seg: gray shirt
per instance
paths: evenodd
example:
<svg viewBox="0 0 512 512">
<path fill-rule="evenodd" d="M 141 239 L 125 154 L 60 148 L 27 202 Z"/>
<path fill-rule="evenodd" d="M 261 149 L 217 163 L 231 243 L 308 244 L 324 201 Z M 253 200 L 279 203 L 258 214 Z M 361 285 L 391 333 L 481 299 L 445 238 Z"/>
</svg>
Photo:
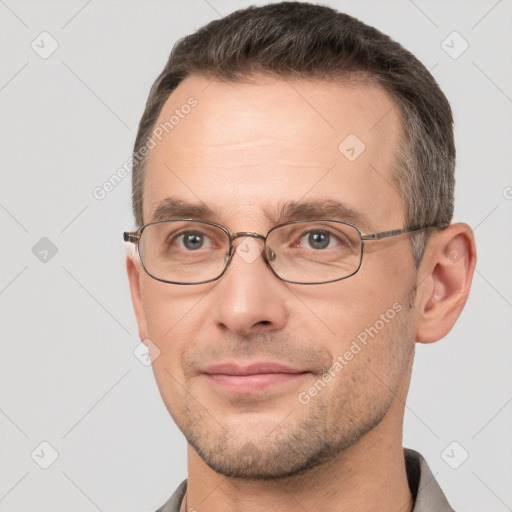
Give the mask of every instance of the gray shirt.
<svg viewBox="0 0 512 512">
<path fill-rule="evenodd" d="M 418 452 L 410 449 L 404 449 L 406 468 L 409 486 L 415 502 L 413 512 L 454 512 L 434 477 L 425 460 Z M 171 497 L 157 512 L 179 512 L 183 498 L 185 494 L 187 486 L 187 480 L 184 480 L 178 487 Z"/>
</svg>

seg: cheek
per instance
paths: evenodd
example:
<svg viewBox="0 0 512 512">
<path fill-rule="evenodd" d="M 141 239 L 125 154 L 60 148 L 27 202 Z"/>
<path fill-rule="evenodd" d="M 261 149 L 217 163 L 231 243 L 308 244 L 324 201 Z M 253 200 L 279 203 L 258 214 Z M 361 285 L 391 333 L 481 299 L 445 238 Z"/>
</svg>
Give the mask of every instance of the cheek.
<svg viewBox="0 0 512 512">
<path fill-rule="evenodd" d="M 338 382 L 356 381 L 374 379 L 365 389 L 377 388 L 387 381 L 386 370 L 392 373 L 392 369 L 398 365 L 400 360 L 414 342 L 408 327 L 409 323 L 414 321 L 409 310 L 410 289 L 413 278 L 412 272 L 408 273 L 409 265 L 385 261 L 372 255 L 358 273 L 345 281 L 323 285 L 322 290 L 307 290 L 307 296 L 303 296 L 303 300 L 310 308 L 310 312 L 300 318 L 300 329 L 307 333 L 327 350 L 333 362 L 341 362 L 336 367 L 340 370 Z"/>
<path fill-rule="evenodd" d="M 195 341 L 198 337 L 196 332 L 197 326 L 202 325 L 202 321 L 198 320 L 197 304 L 197 300 L 187 299 L 184 293 L 179 294 L 174 290 L 169 291 L 170 285 L 156 283 L 156 287 L 152 284 L 145 289 L 144 308 L 149 337 L 152 343 L 157 347 L 158 355 L 152 362 L 152 367 L 156 382 L 163 400 L 171 417 L 177 422 L 180 416 L 186 408 L 187 398 L 184 390 L 185 382 L 182 362 L 188 350 L 195 345 Z"/>
<path fill-rule="evenodd" d="M 300 322 L 300 329 L 313 335 L 317 333 L 319 343 L 329 344 L 331 351 L 337 354 L 353 339 L 359 334 L 379 320 L 380 316 L 390 310 L 396 302 L 401 303 L 401 294 L 396 287 L 372 280 L 370 286 L 366 279 L 358 279 L 358 273 L 349 280 L 323 285 L 322 290 L 309 290 L 300 297 L 309 309 L 303 314 L 296 316 L 296 321 Z"/>
<path fill-rule="evenodd" d="M 186 327 L 190 328 L 198 319 L 201 298 L 208 292 L 196 293 L 200 290 L 185 289 L 186 287 L 156 281 L 148 276 L 141 284 L 141 295 L 144 312 L 150 338 L 154 338 L 155 342 L 165 342 Z"/>
<path fill-rule="evenodd" d="M 153 370 L 159 386 L 165 382 L 165 388 L 174 387 L 175 381 L 172 376 L 180 382 L 182 373 L 181 362 L 186 351 L 193 347 L 198 337 L 198 330 L 204 323 L 204 319 L 201 319 L 201 305 L 200 298 L 188 296 L 186 292 L 173 290 L 173 285 L 158 282 L 153 280 L 155 284 L 147 283 L 143 288 L 141 285 L 141 293 L 149 340 L 156 346 L 158 353 L 157 357 L 153 360 Z"/>
</svg>

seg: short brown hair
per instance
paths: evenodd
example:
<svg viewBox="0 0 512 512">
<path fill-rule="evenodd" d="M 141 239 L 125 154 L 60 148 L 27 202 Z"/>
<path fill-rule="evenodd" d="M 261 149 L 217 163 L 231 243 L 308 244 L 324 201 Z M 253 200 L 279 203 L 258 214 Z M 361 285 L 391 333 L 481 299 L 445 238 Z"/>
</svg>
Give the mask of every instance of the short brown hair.
<svg viewBox="0 0 512 512">
<path fill-rule="evenodd" d="M 455 153 L 452 112 L 448 101 L 431 74 L 417 58 L 388 36 L 348 15 L 324 6 L 298 2 L 284 2 L 239 10 L 221 19 L 213 21 L 181 40 L 175 45 L 163 70 L 152 87 L 140 122 L 134 147 L 132 185 L 133 212 L 138 226 L 143 224 L 142 204 L 146 157 L 140 158 L 141 148 L 148 142 L 164 104 L 174 89 L 188 76 L 197 75 L 227 81 L 242 81 L 256 74 L 263 74 L 278 77 L 322 80 L 345 79 L 376 82 L 389 92 L 399 107 L 402 121 L 402 131 L 393 178 L 404 202 L 407 227 L 433 226 L 444 227 L 450 223 L 453 214 Z M 422 260 L 427 232 L 420 232 L 413 237 L 413 253 L 417 265 Z"/>
</svg>

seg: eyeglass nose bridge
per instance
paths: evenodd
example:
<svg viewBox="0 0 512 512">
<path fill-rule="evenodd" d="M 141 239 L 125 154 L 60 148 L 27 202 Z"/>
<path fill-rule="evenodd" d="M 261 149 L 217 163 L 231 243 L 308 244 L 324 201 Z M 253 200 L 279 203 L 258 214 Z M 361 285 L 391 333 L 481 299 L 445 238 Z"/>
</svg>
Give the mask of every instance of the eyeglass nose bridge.
<svg viewBox="0 0 512 512">
<path fill-rule="evenodd" d="M 266 242 L 266 238 L 265 236 L 255 232 L 238 232 L 230 235 L 230 238 L 232 242 L 236 239 L 242 237 L 249 237 L 261 239 Z"/>
<path fill-rule="evenodd" d="M 268 264 L 276 258 L 276 254 L 271 248 L 266 245 L 267 237 L 258 233 L 254 232 L 237 232 L 230 235 L 231 247 L 229 260 L 228 265 L 231 261 L 232 257 L 234 253 L 233 249 L 234 247 L 234 241 L 239 238 L 246 237 L 254 238 L 258 239 L 263 240 L 264 245 L 263 254 L 265 261 Z"/>
</svg>

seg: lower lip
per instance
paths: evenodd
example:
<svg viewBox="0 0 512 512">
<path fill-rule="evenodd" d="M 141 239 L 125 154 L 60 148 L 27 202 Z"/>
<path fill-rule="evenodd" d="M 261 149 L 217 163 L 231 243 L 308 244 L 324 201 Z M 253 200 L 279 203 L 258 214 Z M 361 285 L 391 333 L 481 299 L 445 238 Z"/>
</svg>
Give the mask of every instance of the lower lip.
<svg viewBox="0 0 512 512">
<path fill-rule="evenodd" d="M 272 373 L 245 375 L 208 374 L 206 375 L 212 383 L 221 388 L 229 391 L 241 393 L 250 393 L 259 391 L 263 391 L 276 386 L 294 382 L 308 374 L 307 371 L 303 373 Z"/>
</svg>

